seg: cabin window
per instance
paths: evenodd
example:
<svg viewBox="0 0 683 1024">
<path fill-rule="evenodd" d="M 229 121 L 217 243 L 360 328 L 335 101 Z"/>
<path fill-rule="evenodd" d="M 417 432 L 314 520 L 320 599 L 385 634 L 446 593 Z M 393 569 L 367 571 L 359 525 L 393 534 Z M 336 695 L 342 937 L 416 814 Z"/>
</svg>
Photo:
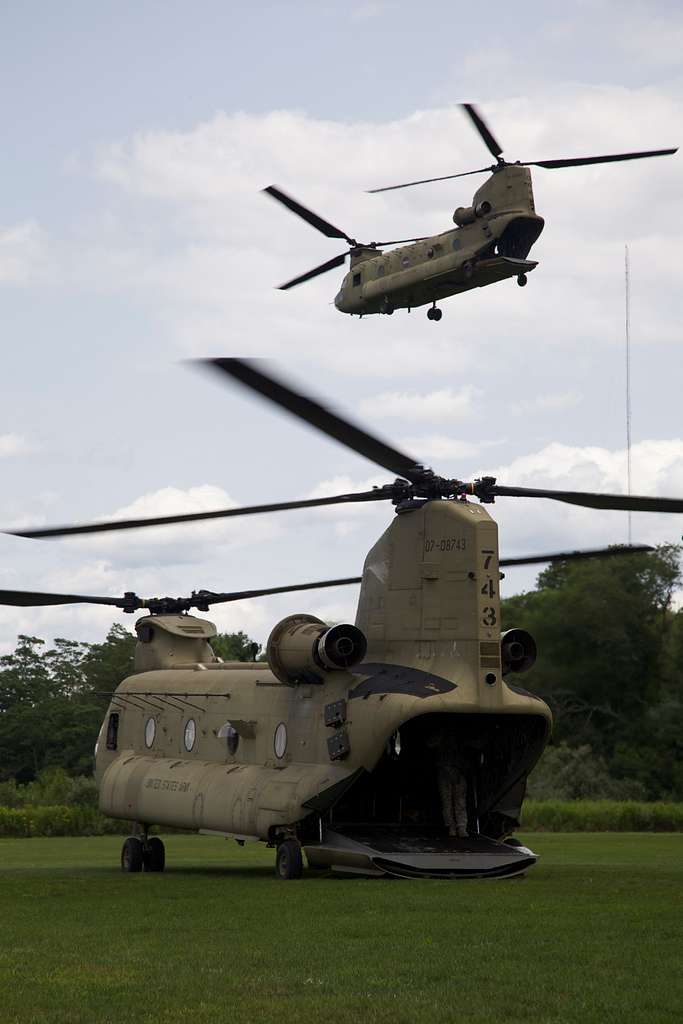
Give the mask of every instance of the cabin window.
<svg viewBox="0 0 683 1024">
<path fill-rule="evenodd" d="M 385 265 L 380 264 L 377 268 L 377 276 L 378 278 L 384 276 L 386 269 Z"/>
<path fill-rule="evenodd" d="M 357 287 L 361 285 L 361 272 L 353 273 L 352 284 Z"/>
<path fill-rule="evenodd" d="M 427 249 L 426 254 L 429 259 L 433 258 L 435 254 L 435 251 L 433 247 L 431 247 Z"/>
<path fill-rule="evenodd" d="M 117 744 L 119 724 L 119 712 L 114 712 L 109 715 L 107 728 L 106 743 L 106 748 L 109 750 L 117 750 Z"/>
<path fill-rule="evenodd" d="M 194 719 L 189 719 L 185 725 L 184 736 L 184 742 L 185 748 L 188 752 L 192 751 L 195 744 L 196 734 L 196 724 Z"/>
<path fill-rule="evenodd" d="M 452 242 L 452 247 L 454 251 L 456 251 L 460 249 L 462 244 L 461 240 L 458 238 L 454 238 Z"/>
<path fill-rule="evenodd" d="M 153 746 L 156 730 L 156 722 L 154 717 L 147 718 L 145 729 L 145 744 L 149 749 Z"/>
<path fill-rule="evenodd" d="M 218 738 L 225 738 L 226 740 L 228 754 L 232 756 L 236 753 L 239 743 L 239 735 L 237 731 L 230 722 L 226 722 L 219 730 L 217 734 Z"/>
<path fill-rule="evenodd" d="M 281 722 L 277 727 L 274 734 L 274 751 L 277 758 L 280 759 L 285 755 L 287 744 L 287 731 L 285 723 Z"/>
<path fill-rule="evenodd" d="M 409 266 L 411 261 L 409 256 L 406 255 L 401 258 L 401 263 L 404 268 Z"/>
</svg>

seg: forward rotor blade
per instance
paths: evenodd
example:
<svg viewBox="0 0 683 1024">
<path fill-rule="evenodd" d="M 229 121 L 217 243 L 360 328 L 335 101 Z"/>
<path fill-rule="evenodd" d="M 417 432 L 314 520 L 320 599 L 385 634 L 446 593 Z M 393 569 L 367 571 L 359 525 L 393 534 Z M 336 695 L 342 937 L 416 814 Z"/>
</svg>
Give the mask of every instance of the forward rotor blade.
<svg viewBox="0 0 683 1024">
<path fill-rule="evenodd" d="M 211 605 L 270 595 L 319 589 L 356 584 L 362 582 L 362 577 L 345 578 L 270 588 L 218 594 L 211 594 L 207 596 L 207 604 Z"/>
<path fill-rule="evenodd" d="M 347 252 L 331 259 L 326 262 L 307 272 L 277 287 L 280 290 L 287 290 L 309 280 L 330 270 L 343 265 L 346 258 Z"/>
<path fill-rule="evenodd" d="M 327 435 L 378 465 L 412 482 L 418 482 L 424 476 L 424 468 L 414 460 L 307 396 L 294 390 L 281 381 L 259 369 L 255 360 L 228 358 L 206 359 L 206 364 L 216 368 Z"/>
<path fill-rule="evenodd" d="M 400 184 L 366 190 L 369 193 L 376 193 L 404 188 L 426 183 L 429 183 L 452 179 L 470 175 L 490 172 L 492 168 L 490 166 L 484 168 L 460 173 L 418 180 Z M 380 243 L 383 244 L 398 244 L 396 243 Z"/>
<path fill-rule="evenodd" d="M 491 493 L 496 496 L 513 496 L 546 498 L 580 506 L 600 509 L 630 511 L 683 513 L 683 499 L 661 497 L 605 494 L 599 493 L 525 488 L 494 485 L 491 489 Z"/>
<path fill-rule="evenodd" d="M 491 153 L 495 158 L 499 157 L 503 150 L 491 132 L 483 118 L 474 105 L 465 103 L 461 105 L 470 118 L 475 128 Z"/>
<path fill-rule="evenodd" d="M 333 496 L 235 508 L 214 511 L 135 519 L 107 521 L 84 524 L 40 528 L 32 530 L 12 531 L 3 531 L 9 535 L 32 539 L 41 539 L 86 534 L 113 532 L 123 530 L 176 524 L 199 521 L 221 519 L 229 517 L 315 507 L 337 504 L 382 500 L 388 497 L 380 488 L 371 491 Z"/>
<path fill-rule="evenodd" d="M 678 147 L 659 150 L 585 157 L 539 161 L 520 161 L 524 165 L 541 167 L 551 169 L 624 161 L 669 155 L 673 155 L 678 151 Z"/>
<path fill-rule="evenodd" d="M 565 561 L 608 557 L 619 555 L 648 552 L 654 550 L 653 546 L 645 545 L 613 545 L 606 548 L 577 550 L 568 552 L 558 552 L 503 559 L 499 561 L 499 566 L 514 566 L 559 561 Z"/>
<path fill-rule="evenodd" d="M 32 607 L 84 603 L 122 607 L 126 599 L 122 598 L 93 596 L 73 595 L 11 590 L 0 590 L 0 605 L 23 607 Z"/>
<path fill-rule="evenodd" d="M 355 240 L 350 238 L 347 234 L 307 208 L 275 186 L 270 185 L 262 190 L 268 194 L 319 231 L 328 237 L 346 240 L 351 245 L 355 245 Z"/>
</svg>

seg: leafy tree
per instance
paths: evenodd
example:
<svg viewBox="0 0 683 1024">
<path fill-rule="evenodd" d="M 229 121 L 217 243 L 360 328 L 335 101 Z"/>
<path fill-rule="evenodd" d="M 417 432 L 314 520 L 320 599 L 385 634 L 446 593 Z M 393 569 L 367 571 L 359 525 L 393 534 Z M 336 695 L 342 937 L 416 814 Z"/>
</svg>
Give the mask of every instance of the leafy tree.
<svg viewBox="0 0 683 1024">
<path fill-rule="evenodd" d="M 234 661 L 251 662 L 257 660 L 266 660 L 261 653 L 262 649 L 260 644 L 255 643 L 246 633 L 240 631 L 233 633 L 220 633 L 210 641 L 215 654 L 224 661 Z"/>
</svg>

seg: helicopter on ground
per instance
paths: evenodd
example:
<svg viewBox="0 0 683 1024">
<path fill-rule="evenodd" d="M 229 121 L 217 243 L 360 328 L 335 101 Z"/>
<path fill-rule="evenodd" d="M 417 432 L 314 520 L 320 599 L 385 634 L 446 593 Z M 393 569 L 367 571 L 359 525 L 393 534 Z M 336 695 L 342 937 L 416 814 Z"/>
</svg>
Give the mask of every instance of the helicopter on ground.
<svg viewBox="0 0 683 1024">
<path fill-rule="evenodd" d="M 488 172 L 491 176 L 475 193 L 469 206 L 456 208 L 452 218 L 457 227 L 433 236 L 381 242 L 360 242 L 315 213 L 272 184 L 263 190 L 327 237 L 345 240 L 351 248 L 343 253 L 279 286 L 284 291 L 343 265 L 348 254 L 351 268 L 333 302 L 339 311 L 353 315 L 392 314 L 397 309 L 428 305 L 427 318 L 438 322 L 442 316 L 437 300 L 513 277 L 521 287 L 527 284 L 527 276 L 538 264 L 527 256 L 543 230 L 544 220 L 535 209 L 530 166 L 553 169 L 613 162 L 676 154 L 677 148 L 573 158 L 509 162 L 502 157 L 503 151 L 478 110 L 471 104 L 460 104 L 496 161 L 490 166 L 470 171 L 419 180 L 368 190 L 375 193 Z M 402 246 L 385 252 L 380 251 L 387 246 Z"/>
<path fill-rule="evenodd" d="M 552 715 L 546 702 L 509 679 L 535 663 L 534 638 L 519 628 L 500 633 L 500 566 L 651 550 L 644 545 L 499 559 L 496 524 L 483 506 L 502 496 L 552 499 L 589 508 L 683 513 L 683 499 L 634 496 L 503 486 L 490 476 L 468 482 L 443 477 L 245 359 L 213 359 L 208 365 L 396 475 L 394 482 L 364 492 L 183 515 L 12 532 L 23 537 L 60 536 L 351 502 L 391 501 L 397 514 L 365 559 L 355 624 L 328 625 L 310 614 L 291 614 L 273 628 L 266 647 L 267 663 L 221 663 L 209 646 L 216 626 L 188 612 L 243 598 L 358 582 L 358 577 L 231 593 L 193 592 L 188 598 L 143 600 L 129 592 L 121 598 L 0 590 L 0 604 L 28 607 L 86 602 L 150 612 L 136 622 L 135 671 L 113 691 L 96 746 L 96 775 L 104 814 L 135 823 L 136 830 L 123 844 L 121 863 L 125 872 L 164 870 L 165 845 L 148 831 L 151 825 L 174 826 L 246 842 L 262 840 L 276 849 L 276 874 L 281 879 L 299 878 L 305 853 L 309 866 L 351 874 L 454 878 L 511 876 L 527 870 L 537 857 L 515 839 L 527 778 L 549 739 Z"/>
</svg>

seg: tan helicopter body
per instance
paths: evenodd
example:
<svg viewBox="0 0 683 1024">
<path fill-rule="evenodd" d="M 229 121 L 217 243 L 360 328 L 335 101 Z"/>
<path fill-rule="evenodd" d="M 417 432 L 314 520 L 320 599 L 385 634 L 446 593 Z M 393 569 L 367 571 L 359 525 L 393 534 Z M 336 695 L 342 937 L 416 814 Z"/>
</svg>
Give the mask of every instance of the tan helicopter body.
<svg viewBox="0 0 683 1024">
<path fill-rule="evenodd" d="M 151 612 L 136 623 L 135 672 L 114 691 L 96 746 L 96 772 L 103 812 L 132 822 L 137 831 L 124 842 L 121 864 L 126 871 L 163 871 L 165 854 L 162 840 L 147 833 L 150 825 L 175 826 L 247 840 L 263 840 L 276 848 L 276 872 L 281 879 L 300 877 L 304 850 L 310 865 L 353 873 L 445 877 L 496 877 L 519 873 L 535 862 L 535 855 L 510 837 L 519 820 L 527 777 L 548 741 L 552 715 L 544 701 L 513 684 L 508 675 L 528 669 L 535 661 L 534 639 L 522 630 L 500 631 L 499 583 L 501 566 L 648 551 L 643 545 L 498 559 L 497 527 L 483 506 L 501 497 L 544 498 L 589 508 L 683 513 L 683 499 L 504 486 L 487 476 L 468 482 L 439 476 L 402 452 L 244 359 L 208 360 L 212 371 L 238 382 L 396 476 L 394 482 L 368 491 L 207 512 L 13 531 L 23 537 L 51 537 L 359 502 L 392 501 L 397 515 L 366 557 L 363 576 L 225 594 L 202 590 L 182 598 L 141 599 L 131 592 L 115 597 L 1 590 L 0 604 L 25 607 L 86 603 Z M 209 645 L 215 626 L 186 612 L 236 600 L 362 582 L 355 625 L 327 625 L 311 615 L 290 615 L 274 628 L 267 643 L 267 663 L 221 663 Z"/>
<path fill-rule="evenodd" d="M 526 275 L 539 264 L 527 257 L 544 226 L 544 220 L 535 212 L 530 166 L 552 169 L 608 163 L 675 154 L 676 148 L 574 158 L 509 162 L 502 157 L 503 150 L 479 112 L 472 104 L 461 104 L 496 163 L 480 169 L 369 190 L 379 192 L 484 173 L 491 175 L 474 195 L 471 206 L 456 208 L 453 219 L 458 228 L 435 236 L 400 240 L 414 244 L 381 252 L 385 247 L 399 245 L 397 241 L 361 243 L 275 186 L 268 186 L 264 191 L 327 237 L 346 240 L 350 247 L 347 251 L 279 286 L 286 290 L 343 265 L 348 254 L 351 268 L 334 300 L 337 310 L 352 315 L 391 314 L 397 309 L 431 304 L 426 314 L 430 320 L 439 321 L 443 313 L 435 303 L 446 297 L 513 277 L 523 286 L 527 281 Z"/>
<path fill-rule="evenodd" d="M 524 286 L 527 274 L 538 264 L 525 258 L 543 229 L 544 220 L 535 213 L 531 174 L 526 167 L 505 164 L 474 195 L 471 206 L 458 208 L 453 215 L 457 228 L 378 255 L 376 249 L 359 247 L 351 250 L 350 269 L 334 302 L 339 311 L 350 314 L 391 313 L 396 309 L 417 307 L 462 292 L 513 277 Z"/>
<path fill-rule="evenodd" d="M 219 663 L 207 641 L 216 632 L 212 624 L 189 615 L 145 617 L 137 622 L 136 674 L 123 681 L 113 697 L 98 740 L 96 762 L 101 809 L 109 816 L 279 844 L 300 839 L 311 864 L 370 873 L 454 875 L 515 873 L 532 864 L 534 856 L 498 842 L 517 826 L 526 777 L 543 750 L 552 719 L 546 703 L 505 683 L 506 644 L 501 658 L 497 529 L 484 508 L 464 501 L 432 501 L 401 511 L 366 558 L 356 626 L 330 628 L 311 616 L 291 616 L 273 630 L 268 646 L 269 664 Z M 471 840 L 444 839 L 431 737 L 442 727 L 455 736 L 473 765 L 469 786 Z"/>
</svg>

